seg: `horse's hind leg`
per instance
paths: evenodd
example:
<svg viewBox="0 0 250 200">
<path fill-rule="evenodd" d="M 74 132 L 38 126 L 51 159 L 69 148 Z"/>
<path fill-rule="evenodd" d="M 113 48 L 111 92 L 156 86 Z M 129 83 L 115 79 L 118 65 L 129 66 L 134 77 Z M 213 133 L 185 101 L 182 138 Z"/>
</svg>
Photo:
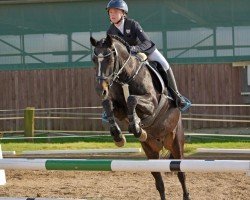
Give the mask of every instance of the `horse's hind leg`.
<svg viewBox="0 0 250 200">
<path fill-rule="evenodd" d="M 169 158 L 172 159 L 183 159 L 184 157 L 184 152 L 183 154 L 184 146 L 184 135 L 181 124 L 179 123 L 177 128 L 176 135 L 175 139 L 174 139 L 172 148 L 171 153 Z M 178 172 L 178 174 L 177 175 L 182 187 L 183 193 L 183 200 L 190 200 L 189 193 L 186 184 L 186 177 L 185 172 Z"/>
<path fill-rule="evenodd" d="M 182 187 L 183 193 L 183 200 L 190 200 L 189 194 L 186 184 L 186 177 L 185 172 L 178 172 L 177 175 Z M 169 158 L 172 159 L 177 159 L 175 158 L 174 158 L 172 154 L 171 153 Z"/>
<path fill-rule="evenodd" d="M 126 143 L 126 138 L 122 134 L 120 129 L 118 125 L 115 120 L 114 115 L 112 103 L 111 101 L 107 99 L 102 102 L 103 107 L 107 115 L 110 126 L 110 131 L 111 135 L 113 138 L 116 145 L 116 146 L 121 147 Z"/>
<path fill-rule="evenodd" d="M 165 189 L 163 180 L 160 172 L 151 172 L 151 173 L 153 176 L 155 180 L 156 189 L 157 189 L 160 195 L 161 199 L 162 200 L 166 200 L 165 195 Z M 143 142 L 142 144 L 141 142 L 144 151 L 148 159 L 159 159 L 159 152 L 156 152 L 151 149 L 149 145 Z"/>
</svg>

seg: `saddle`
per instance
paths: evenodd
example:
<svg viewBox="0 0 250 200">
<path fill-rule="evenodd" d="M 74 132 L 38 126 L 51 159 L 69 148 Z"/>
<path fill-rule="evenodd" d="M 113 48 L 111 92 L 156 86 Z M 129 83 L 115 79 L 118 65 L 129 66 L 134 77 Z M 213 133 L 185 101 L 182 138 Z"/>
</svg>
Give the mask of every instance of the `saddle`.
<svg viewBox="0 0 250 200">
<path fill-rule="evenodd" d="M 144 62 L 146 62 L 146 66 L 147 66 L 151 74 L 153 81 L 153 83 L 157 91 L 161 94 L 165 94 L 169 100 L 175 101 L 174 98 L 174 97 L 176 93 L 172 88 L 165 84 L 167 84 L 165 81 L 167 80 L 163 80 L 163 73 L 165 73 L 163 68 L 160 63 L 159 63 L 155 61 L 149 61 L 145 60 Z M 191 101 L 187 98 L 183 96 L 182 96 L 185 100 L 186 101 L 186 105 L 184 107 L 180 108 L 179 109 L 183 112 L 187 110 L 191 105 Z"/>
<path fill-rule="evenodd" d="M 144 62 L 148 69 L 152 77 L 153 83 L 156 89 L 160 94 L 160 97 L 158 106 L 156 110 L 152 116 L 148 116 L 142 119 L 141 120 L 140 126 L 144 128 L 147 128 L 153 125 L 154 122 L 159 115 L 160 113 L 165 112 L 164 107 L 165 104 L 168 99 L 172 100 L 173 102 L 173 98 L 167 94 L 172 94 L 168 91 L 167 87 L 164 82 L 161 74 L 162 68 L 161 64 L 155 61 L 148 61 L 147 58 L 146 54 L 142 53 L 139 53 L 135 55 L 139 61 Z"/>
<path fill-rule="evenodd" d="M 137 53 L 135 56 L 140 62 L 144 62 L 147 67 L 149 70 L 151 74 L 153 80 L 153 84 L 154 84 L 157 90 L 160 94 L 167 93 L 166 88 L 167 87 L 164 82 L 161 74 L 162 68 L 161 64 L 156 61 L 148 61 L 147 59 L 147 55 L 143 53 L 139 52 L 141 53 Z"/>
</svg>

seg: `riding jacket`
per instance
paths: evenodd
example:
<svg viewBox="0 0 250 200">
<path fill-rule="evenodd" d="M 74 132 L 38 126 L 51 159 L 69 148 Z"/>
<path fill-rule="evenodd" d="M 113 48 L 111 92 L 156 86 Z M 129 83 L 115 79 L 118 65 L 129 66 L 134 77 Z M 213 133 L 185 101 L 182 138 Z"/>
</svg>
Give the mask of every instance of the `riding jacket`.
<svg viewBox="0 0 250 200">
<path fill-rule="evenodd" d="M 107 34 L 113 35 L 117 35 L 118 36 L 127 42 L 129 45 L 134 46 L 139 49 L 137 50 L 144 53 L 147 55 L 151 54 L 156 49 L 155 45 L 149 38 L 143 30 L 139 23 L 133 19 L 125 18 L 124 21 L 124 34 L 113 24 L 112 23 L 107 32 Z"/>
</svg>

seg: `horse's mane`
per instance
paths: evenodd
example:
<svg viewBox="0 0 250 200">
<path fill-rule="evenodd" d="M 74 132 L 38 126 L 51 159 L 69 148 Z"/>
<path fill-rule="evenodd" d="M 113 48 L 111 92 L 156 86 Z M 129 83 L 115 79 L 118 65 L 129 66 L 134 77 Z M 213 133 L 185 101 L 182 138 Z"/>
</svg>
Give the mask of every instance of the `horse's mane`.
<svg viewBox="0 0 250 200">
<path fill-rule="evenodd" d="M 124 40 L 118 36 L 116 35 L 110 35 L 110 37 L 115 39 L 122 43 L 128 50 L 130 47 L 130 45 Z"/>
</svg>

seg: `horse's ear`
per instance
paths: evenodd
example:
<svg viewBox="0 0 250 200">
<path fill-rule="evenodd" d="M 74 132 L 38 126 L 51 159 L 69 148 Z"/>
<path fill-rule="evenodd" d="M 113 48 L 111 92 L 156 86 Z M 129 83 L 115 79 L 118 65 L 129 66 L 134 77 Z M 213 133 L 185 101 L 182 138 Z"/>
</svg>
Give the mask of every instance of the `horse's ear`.
<svg viewBox="0 0 250 200">
<path fill-rule="evenodd" d="M 111 47 L 112 45 L 112 39 L 110 35 L 108 34 L 106 38 L 105 42 L 108 47 Z"/>
<path fill-rule="evenodd" d="M 94 47 L 97 46 L 97 42 L 91 35 L 90 40 L 91 43 L 93 47 L 94 45 Z"/>
</svg>

